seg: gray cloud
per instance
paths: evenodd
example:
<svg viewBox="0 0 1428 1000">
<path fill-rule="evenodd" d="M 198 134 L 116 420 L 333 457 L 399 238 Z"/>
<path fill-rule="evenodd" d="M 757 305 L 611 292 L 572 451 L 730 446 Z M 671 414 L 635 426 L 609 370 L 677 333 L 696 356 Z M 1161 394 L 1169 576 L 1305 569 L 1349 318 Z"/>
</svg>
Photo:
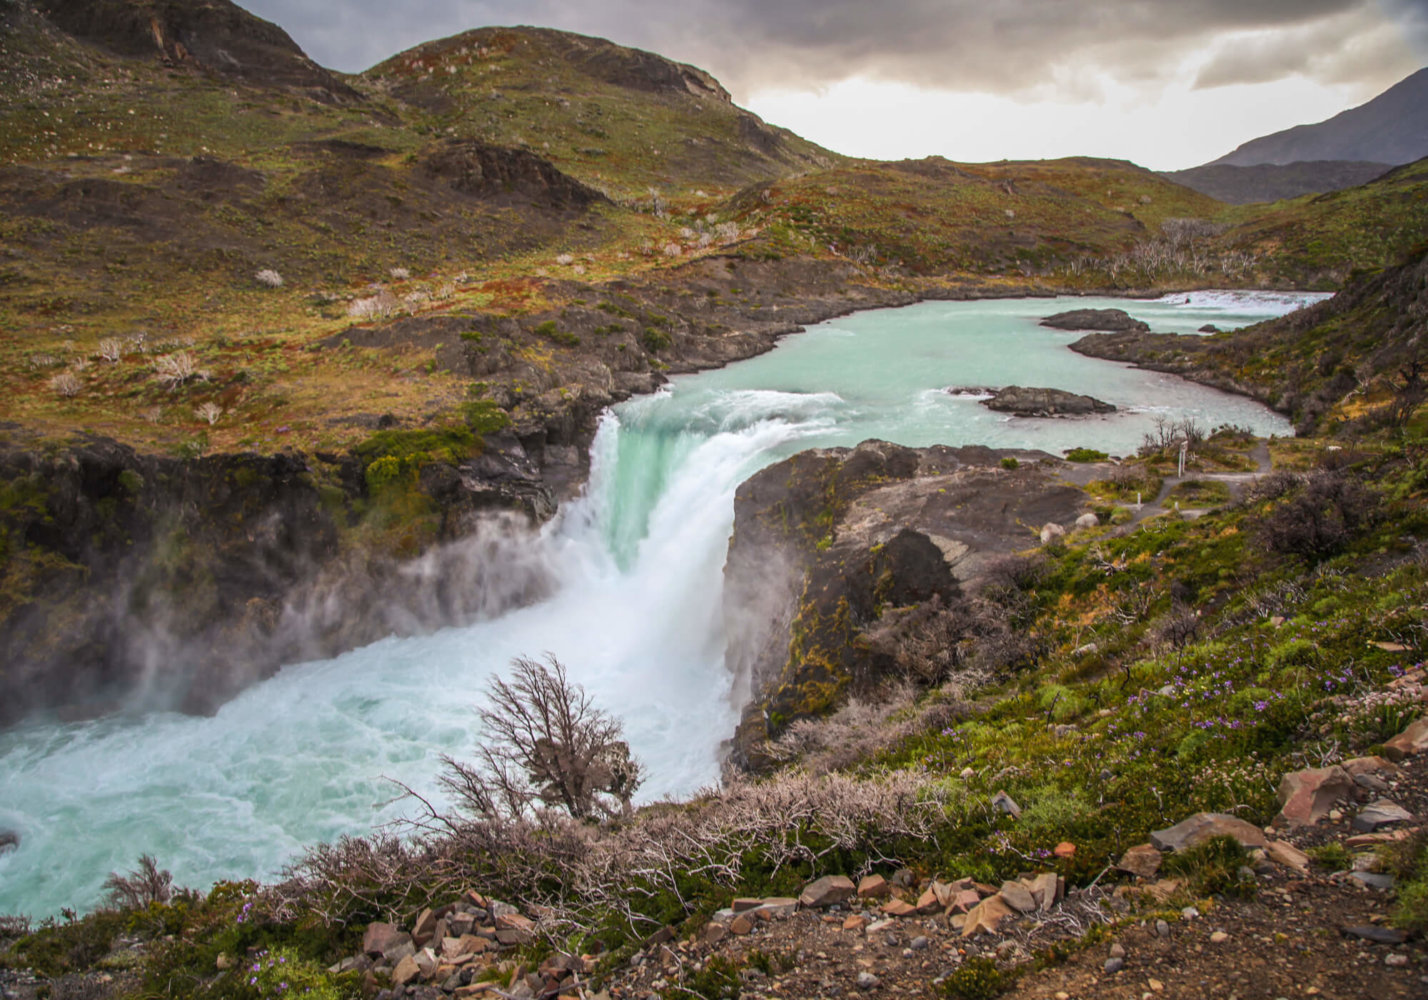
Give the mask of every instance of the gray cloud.
<svg viewBox="0 0 1428 1000">
<path fill-rule="evenodd" d="M 1363 8 L 1282 31 L 1241 36 L 1220 47 L 1194 80 L 1197 88 L 1266 82 L 1297 74 L 1333 84 L 1371 81 L 1377 85 L 1389 85 L 1422 66 L 1406 17 L 1387 20 L 1374 8 Z"/>
<path fill-rule="evenodd" d="M 1210 86 L 1303 73 L 1332 82 L 1381 69 L 1383 54 L 1399 38 L 1395 65 L 1423 57 L 1428 0 L 1000 0 L 684 0 L 419 0 L 395 6 L 386 0 L 245 0 L 246 7 L 284 26 L 319 63 L 350 71 L 364 68 L 417 43 L 482 25 L 537 24 L 598 35 L 699 65 L 717 75 L 739 98 L 769 86 L 818 87 L 858 74 L 936 88 L 1035 96 L 1092 86 L 1100 74 L 1131 83 L 1156 83 L 1178 74 L 1185 58 L 1225 33 L 1267 29 L 1316 48 L 1296 54 L 1290 44 L 1228 47 L 1202 72 L 1199 85 Z"/>
</svg>

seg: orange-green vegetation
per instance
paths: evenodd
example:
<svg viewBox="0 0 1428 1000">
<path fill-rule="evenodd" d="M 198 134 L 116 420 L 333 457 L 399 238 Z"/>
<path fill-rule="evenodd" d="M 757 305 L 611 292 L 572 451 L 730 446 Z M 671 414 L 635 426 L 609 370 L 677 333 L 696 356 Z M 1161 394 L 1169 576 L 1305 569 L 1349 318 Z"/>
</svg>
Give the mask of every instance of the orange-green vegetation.
<svg viewBox="0 0 1428 1000">
<path fill-rule="evenodd" d="M 372 92 L 401 100 L 417 129 L 439 135 L 469 136 L 500 145 L 527 149 L 548 158 L 561 169 L 617 199 L 645 204 L 654 209 L 712 202 L 750 183 L 839 162 L 843 158 L 737 108 L 717 81 L 702 70 L 600 39 L 545 29 L 484 28 L 418 46 L 369 69 L 360 79 Z"/>
<path fill-rule="evenodd" d="M 1266 281 L 1334 291 L 1355 271 L 1395 265 L 1421 241 L 1428 230 L 1428 159 L 1398 168 L 1364 186 L 1264 205 L 1242 206 L 1227 216 L 1237 224 L 1225 239 L 1255 256 Z"/>
<path fill-rule="evenodd" d="M 1045 278 L 1065 272 L 1086 259 L 1129 250 L 1139 242 L 1155 237 L 1167 219 L 1214 216 L 1225 206 L 1128 163 L 1082 158 L 1054 161 L 959 164 L 936 158 L 896 163 L 861 162 L 780 181 L 741 196 L 735 204 L 749 224 L 767 227 L 767 239 L 785 253 L 835 254 L 866 264 L 892 267 L 919 275 L 939 275 L 951 272 Z"/>
</svg>

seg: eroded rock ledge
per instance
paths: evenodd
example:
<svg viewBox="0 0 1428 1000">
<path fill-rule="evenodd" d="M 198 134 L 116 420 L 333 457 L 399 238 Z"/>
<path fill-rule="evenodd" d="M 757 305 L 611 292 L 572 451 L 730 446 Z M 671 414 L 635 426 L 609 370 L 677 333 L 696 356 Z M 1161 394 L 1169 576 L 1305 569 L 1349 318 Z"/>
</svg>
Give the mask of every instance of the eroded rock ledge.
<svg viewBox="0 0 1428 1000">
<path fill-rule="evenodd" d="M 1075 417 L 1114 413 L 1118 409 L 1114 405 L 1092 397 L 1054 388 L 1009 386 L 995 392 L 990 399 L 983 400 L 983 405 L 992 410 L 1027 417 Z"/>
<path fill-rule="evenodd" d="M 1065 463 L 1042 452 L 996 450 L 978 446 L 913 449 L 871 440 L 853 449 L 819 449 L 800 453 L 755 475 L 736 491 L 734 532 L 725 571 L 724 603 L 729 643 L 726 660 L 746 705 L 730 751 L 734 765 L 758 771 L 769 764 L 765 745 L 795 720 L 825 713 L 853 694 L 867 694 L 906 671 L 907 638 L 934 627 L 946 633 L 937 655 L 958 656 L 960 639 L 993 635 L 1006 650 L 1017 645 L 1008 621 L 969 613 L 967 603 L 1007 555 L 1037 546 L 1039 529 L 1048 522 L 1071 525 L 1085 510 L 1086 494 L 1059 478 Z"/>
</svg>

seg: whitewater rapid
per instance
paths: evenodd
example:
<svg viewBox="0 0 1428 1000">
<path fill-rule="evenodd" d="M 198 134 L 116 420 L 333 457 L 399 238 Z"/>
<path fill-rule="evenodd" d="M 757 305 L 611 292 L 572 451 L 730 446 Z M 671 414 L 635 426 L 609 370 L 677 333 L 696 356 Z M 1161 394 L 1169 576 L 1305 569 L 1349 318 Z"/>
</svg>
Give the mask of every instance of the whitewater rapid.
<svg viewBox="0 0 1428 1000">
<path fill-rule="evenodd" d="M 1085 444 L 1120 454 L 1132 452 L 1156 417 L 1192 417 L 1207 427 L 1233 422 L 1265 434 L 1288 434 L 1288 424 L 1258 404 L 1166 376 L 1076 356 L 1064 348 L 1076 336 L 1039 327 L 1036 318 L 1070 307 L 1122 307 L 1159 330 L 1190 333 L 1209 322 L 1228 328 L 1287 312 L 1316 297 L 1240 293 L 1195 293 L 1148 302 L 1085 299 L 936 303 L 851 315 L 785 339 L 773 352 L 720 370 L 680 378 L 657 394 L 628 401 L 604 416 L 595 440 L 588 489 L 540 530 L 506 538 L 502 557 L 554 582 L 548 600 L 486 621 L 412 638 L 390 638 L 326 661 L 291 665 L 202 719 L 163 712 L 78 723 L 36 721 L 0 734 L 0 829 L 20 832 L 20 847 L 0 856 L 0 912 L 41 916 L 97 904 L 107 872 L 130 869 L 141 852 L 152 854 L 183 884 L 205 887 L 220 878 L 273 877 L 307 845 L 365 831 L 414 811 L 395 781 L 440 804 L 441 755 L 469 756 L 478 739 L 475 709 L 491 676 L 516 656 L 556 655 L 603 708 L 622 718 L 632 747 L 649 771 L 642 799 L 682 796 L 718 781 L 720 748 L 738 718 L 723 661 L 721 579 L 737 485 L 758 469 L 808 446 L 852 445 L 872 436 L 912 445 L 974 443 L 1059 450 Z M 1015 383 L 1084 391 L 1123 407 L 1120 413 L 1086 422 L 1009 419 L 945 388 Z"/>
</svg>

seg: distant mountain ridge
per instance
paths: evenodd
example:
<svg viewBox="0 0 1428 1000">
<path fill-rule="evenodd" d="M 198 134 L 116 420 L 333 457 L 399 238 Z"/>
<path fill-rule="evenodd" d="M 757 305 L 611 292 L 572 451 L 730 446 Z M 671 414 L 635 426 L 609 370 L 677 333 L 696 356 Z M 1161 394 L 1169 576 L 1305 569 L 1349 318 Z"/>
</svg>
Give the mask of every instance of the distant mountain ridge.
<svg viewBox="0 0 1428 1000">
<path fill-rule="evenodd" d="M 1209 164 L 1180 171 L 1164 172 L 1161 176 L 1229 204 L 1244 204 L 1270 202 L 1355 187 L 1368 183 L 1393 169 L 1392 164 L 1350 161 L 1309 161 L 1283 165 L 1259 164 L 1248 166 Z"/>
<path fill-rule="evenodd" d="M 1428 156 L 1428 67 L 1415 73 L 1365 104 L 1345 111 L 1323 122 L 1298 126 L 1244 143 L 1230 153 L 1206 165 L 1253 166 L 1263 164 L 1283 165 L 1308 161 L 1363 161 L 1400 165 Z"/>
</svg>

